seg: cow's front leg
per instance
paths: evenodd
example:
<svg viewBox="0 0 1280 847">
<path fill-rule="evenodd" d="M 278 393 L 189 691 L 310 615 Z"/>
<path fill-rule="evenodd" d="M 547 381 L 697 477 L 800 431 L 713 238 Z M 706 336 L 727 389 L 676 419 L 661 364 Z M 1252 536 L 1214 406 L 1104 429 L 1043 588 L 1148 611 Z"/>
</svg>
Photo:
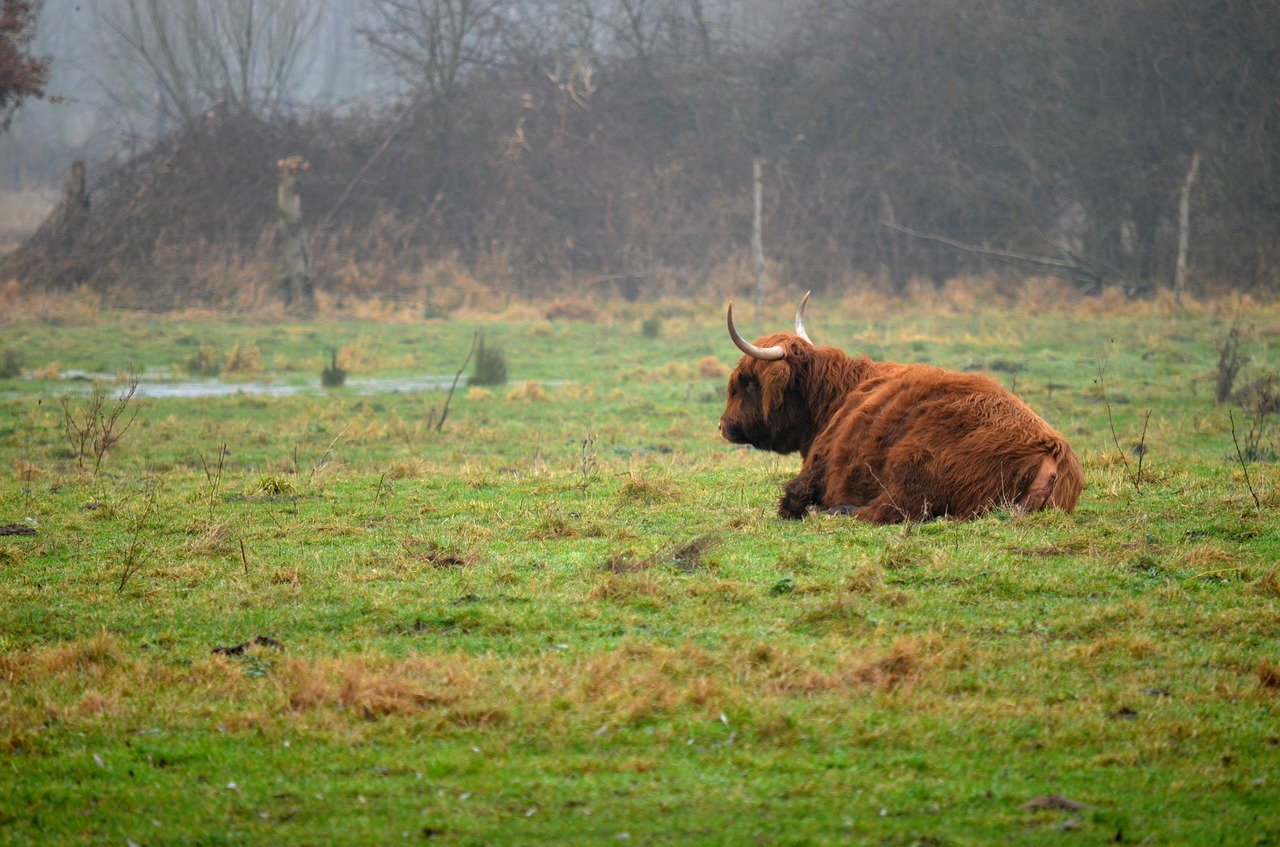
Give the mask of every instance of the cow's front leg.
<svg viewBox="0 0 1280 847">
<path fill-rule="evenodd" d="M 815 504 L 822 505 L 822 494 L 825 483 L 826 470 L 824 458 L 814 454 L 805 463 L 799 475 L 787 483 L 784 488 L 785 493 L 779 503 L 778 513 L 782 518 L 799 519 L 804 517 L 810 505 Z"/>
</svg>

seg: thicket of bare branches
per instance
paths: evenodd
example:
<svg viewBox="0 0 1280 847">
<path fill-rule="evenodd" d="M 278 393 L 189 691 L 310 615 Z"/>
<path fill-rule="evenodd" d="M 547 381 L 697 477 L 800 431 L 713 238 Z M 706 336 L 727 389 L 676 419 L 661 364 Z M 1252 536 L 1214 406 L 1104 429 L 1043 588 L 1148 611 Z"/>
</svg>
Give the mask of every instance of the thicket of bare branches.
<svg viewBox="0 0 1280 847">
<path fill-rule="evenodd" d="M 1278 18 L 1250 0 L 1093 0 L 1030 11 L 1019 0 L 809 0 L 768 38 L 746 39 L 696 0 L 616 0 L 594 18 L 580 15 L 593 4 L 488 0 L 380 0 L 366 36 L 397 68 L 410 91 L 399 104 L 334 115 L 224 101 L 133 158 L 91 167 L 89 213 L 60 210 L 2 271 L 48 289 L 86 284 L 118 300 L 160 305 L 234 302 L 244 276 L 269 275 L 276 160 L 297 154 L 311 163 L 301 190 L 322 291 L 389 294 L 431 287 L 431 267 L 447 261 L 506 291 L 545 293 L 608 281 L 624 294 L 666 293 L 747 256 L 751 160 L 766 157 L 765 250 L 788 284 L 822 290 L 861 274 L 895 285 L 1017 265 L 1050 269 L 1089 287 L 1121 283 L 1135 291 L 1172 282 L 1179 192 L 1196 152 L 1202 161 L 1193 212 L 1190 285 L 1280 286 L 1280 164 L 1271 141 L 1280 131 Z"/>
</svg>

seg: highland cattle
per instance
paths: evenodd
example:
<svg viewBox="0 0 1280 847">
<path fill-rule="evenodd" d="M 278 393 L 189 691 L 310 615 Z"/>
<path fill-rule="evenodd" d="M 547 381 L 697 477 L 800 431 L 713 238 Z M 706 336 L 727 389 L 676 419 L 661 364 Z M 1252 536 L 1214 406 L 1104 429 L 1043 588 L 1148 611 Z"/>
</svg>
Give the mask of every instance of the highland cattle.
<svg viewBox="0 0 1280 847">
<path fill-rule="evenodd" d="M 727 317 L 729 336 L 744 354 L 729 378 L 726 408 L 720 420 L 720 434 L 728 441 L 782 454 L 801 453 L 802 471 L 787 484 L 778 511 L 783 518 L 802 518 L 812 510 L 846 514 L 877 524 L 947 517 L 966 519 L 1003 507 L 1030 511 L 1051 508 L 1073 511 L 1084 488 L 1082 466 L 1065 439 L 1017 397 L 988 376 L 950 371 L 923 364 L 901 364 L 848 356 L 841 349 L 813 344 L 803 326 L 807 293 L 796 312 L 794 331 L 768 335 L 752 345 L 735 330 L 730 302 Z"/>
</svg>

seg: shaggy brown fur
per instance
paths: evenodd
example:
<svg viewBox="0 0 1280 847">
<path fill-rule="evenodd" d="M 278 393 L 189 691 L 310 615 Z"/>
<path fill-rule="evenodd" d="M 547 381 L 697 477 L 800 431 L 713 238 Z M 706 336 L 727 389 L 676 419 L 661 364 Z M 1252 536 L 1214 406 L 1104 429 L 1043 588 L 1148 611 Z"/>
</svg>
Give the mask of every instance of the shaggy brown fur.
<svg viewBox="0 0 1280 847">
<path fill-rule="evenodd" d="M 1074 509 L 1083 489 L 1083 468 L 1066 441 L 1020 400 L 989 377 L 952 372 L 925 365 L 907 365 L 850 357 L 836 347 L 815 347 L 792 333 L 779 333 L 756 342 L 761 347 L 782 346 L 786 356 L 774 362 L 743 356 L 729 379 L 727 405 L 719 426 L 727 440 L 781 453 L 800 452 L 804 462 L 800 474 L 787 484 L 778 511 L 783 518 L 802 518 L 811 506 L 848 514 L 877 524 L 942 517 L 969 518 L 999 507 Z"/>
</svg>

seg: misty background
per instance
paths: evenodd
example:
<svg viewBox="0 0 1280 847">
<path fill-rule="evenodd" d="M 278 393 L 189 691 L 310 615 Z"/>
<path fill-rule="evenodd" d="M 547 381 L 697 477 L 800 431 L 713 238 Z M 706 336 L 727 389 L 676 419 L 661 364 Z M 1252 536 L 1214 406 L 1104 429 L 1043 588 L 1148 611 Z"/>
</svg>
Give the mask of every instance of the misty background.
<svg viewBox="0 0 1280 847">
<path fill-rule="evenodd" d="M 120 302 L 221 305 L 243 300 L 246 281 L 272 276 L 280 161 L 300 156 L 298 192 L 321 291 L 389 296 L 492 289 L 525 294 L 594 291 L 634 298 L 750 285 L 753 166 L 760 165 L 768 275 L 791 289 L 831 290 L 860 284 L 892 291 L 974 274 L 1054 274 L 1084 292 L 1115 285 L 1134 295 L 1173 284 L 1183 232 L 1188 285 L 1199 291 L 1277 291 L 1280 269 L 1280 1 L 1208 0 L 795 0 L 183 0 L 44 0 L 33 53 L 52 58 L 49 98 L 25 102 L 0 140 L 0 192 L 58 202 L 75 160 L 87 161 L 87 192 L 74 216 L 63 202 L 0 270 L 35 287 L 61 291 L 84 286 Z"/>
</svg>

